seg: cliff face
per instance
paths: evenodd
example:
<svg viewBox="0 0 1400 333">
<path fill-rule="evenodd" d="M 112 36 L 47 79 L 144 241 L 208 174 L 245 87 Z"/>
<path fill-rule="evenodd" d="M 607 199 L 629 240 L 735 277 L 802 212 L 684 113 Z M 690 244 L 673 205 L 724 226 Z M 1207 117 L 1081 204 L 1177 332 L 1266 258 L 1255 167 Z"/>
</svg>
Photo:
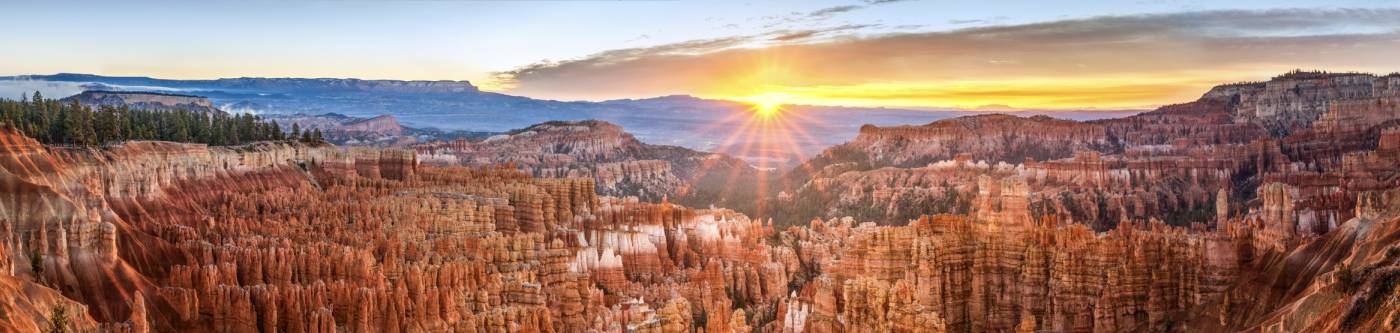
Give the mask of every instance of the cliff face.
<svg viewBox="0 0 1400 333">
<path fill-rule="evenodd" d="M 419 166 L 414 152 L 361 148 L 345 149 L 268 143 L 229 149 L 168 143 L 136 142 L 101 150 L 59 150 L 10 133 L 0 137 L 4 268 L 0 286 L 21 292 L 0 322 L 19 331 L 39 327 L 56 302 L 75 304 L 75 327 L 122 331 L 413 332 L 419 331 L 858 332 L 1060 331 L 1091 332 L 1285 330 L 1395 330 L 1394 269 L 1400 257 L 1400 195 L 1392 184 L 1356 193 L 1354 216 L 1332 229 L 1299 228 L 1303 204 L 1291 204 L 1309 193 L 1297 185 L 1265 185 L 1256 214 L 1225 213 L 1215 229 L 1170 226 L 1150 219 L 1126 221 L 1105 234 L 1042 212 L 1033 183 L 1121 185 L 1127 175 L 1070 172 L 1038 174 L 965 160 L 920 171 L 955 178 L 976 190 L 962 204 L 966 214 L 923 217 L 906 226 L 880 226 L 850 218 L 819 220 L 783 230 L 727 209 L 693 209 L 671 204 L 597 196 L 595 178 L 537 178 L 516 169 Z M 1347 158 L 1350 173 L 1383 172 L 1400 147 L 1397 131 L 1385 131 L 1377 150 Z M 1065 170 L 1098 169 L 1117 162 L 1082 154 Z M 40 253 L 42 274 L 29 267 L 29 253 Z M 580 147 L 603 153 L 619 145 L 601 143 Z M 1211 202 L 1234 202 L 1216 190 Z M 897 178 L 884 180 L 890 184 L 922 184 Z"/>
<path fill-rule="evenodd" d="M 362 134 L 384 136 L 394 136 L 401 135 L 404 129 L 391 114 L 377 117 L 354 121 L 343 125 L 337 130 L 355 134 Z"/>
<path fill-rule="evenodd" d="M 1056 119 L 1044 116 L 1026 118 L 997 114 L 955 118 L 920 126 L 903 126 L 883 128 L 868 125 L 862 127 L 859 136 L 846 146 L 865 153 L 873 164 L 895 166 L 920 166 L 935 161 L 951 159 L 959 154 L 971 154 L 993 162 L 1053 159 L 1070 156 L 1074 151 L 1109 145 L 1103 128 L 1073 121 Z"/>
<path fill-rule="evenodd" d="M 473 166 L 512 165 L 539 177 L 576 177 L 595 178 L 599 194 L 614 196 L 635 196 L 647 201 L 658 201 L 665 198 L 688 204 L 732 204 L 742 200 L 725 191 L 738 192 L 734 184 L 753 184 L 762 173 L 740 160 L 725 155 L 700 152 L 678 147 L 651 145 L 640 142 L 617 125 L 599 121 L 558 121 L 544 123 L 490 137 L 477 142 L 463 140 L 429 143 L 415 146 L 423 162 L 441 165 L 462 165 Z"/>
<path fill-rule="evenodd" d="M 164 111 L 183 110 L 201 113 L 224 113 L 218 110 L 206 97 L 148 92 L 100 91 L 85 91 L 80 94 L 64 98 L 64 102 L 75 100 L 84 105 L 94 108 L 105 106 L 127 106 L 133 109 Z"/>
<path fill-rule="evenodd" d="M 46 147 L 12 133 L 4 133 L 0 165 L 5 186 L 3 228 L 6 285 L 27 290 L 2 322 L 23 331 L 45 321 L 50 303 L 65 301 L 86 305 L 75 313 L 75 326 L 130 331 L 507 331 L 543 332 L 656 328 L 692 320 L 695 308 L 715 331 L 748 324 L 750 317 L 735 309 L 727 288 L 753 288 L 753 298 L 781 295 L 784 267 L 772 263 L 768 248 L 751 248 L 767 233 L 761 224 L 727 210 L 692 210 L 677 206 L 595 197 L 593 179 L 537 179 L 515 170 L 418 167 L 415 154 L 402 151 L 265 144 L 230 149 L 157 142 L 136 142 L 101 150 L 69 150 Z M 29 263 L 30 253 L 38 257 L 42 270 L 12 262 Z M 757 279 L 762 272 L 768 284 L 734 279 Z M 682 294 L 689 303 L 665 303 Z"/>
<path fill-rule="evenodd" d="M 178 198 L 193 185 L 187 181 L 205 179 L 205 187 L 238 187 L 220 178 L 230 175 L 266 175 L 258 181 L 283 185 L 286 179 L 300 174 L 302 165 L 315 165 L 329 174 L 345 174 L 358 168 L 378 171 L 373 177 L 402 179 L 413 174 L 417 164 L 410 153 L 377 152 L 368 160 L 332 147 L 312 147 L 262 143 L 230 149 L 157 142 L 133 142 L 102 150 L 45 148 L 32 140 L 8 131 L 3 134 L 0 163 L 6 188 L 4 194 L 4 246 L 11 262 L 31 263 L 13 266 L 12 273 L 61 291 L 63 295 L 85 303 L 92 310 L 75 312 L 101 321 L 119 323 L 133 317 L 125 325 L 143 325 L 144 319 L 130 316 L 145 311 L 144 298 L 176 292 L 150 280 L 152 272 L 165 272 L 169 265 L 186 261 L 170 252 L 172 245 L 153 235 L 165 232 L 186 232 L 177 227 L 134 224 L 132 218 L 124 215 L 135 209 L 144 213 L 140 202 Z M 165 301 L 152 306 L 165 307 Z"/>
<path fill-rule="evenodd" d="M 1388 186 L 1393 182 L 1374 172 L 1349 172 L 1346 163 L 1376 148 L 1384 133 L 1400 121 L 1400 108 L 1396 101 L 1400 76 L 1298 72 L 1280 76 L 1266 82 L 1226 85 L 1210 90 L 1199 100 L 1124 118 L 1081 122 L 1038 117 L 1024 118 L 1005 115 L 989 115 L 957 118 L 918 126 L 880 127 L 866 126 L 855 140 L 830 149 L 784 176 L 781 193 L 771 198 L 773 209 L 763 213 L 786 217 L 779 224 L 801 223 L 806 218 L 851 215 L 897 225 L 925 213 L 966 213 L 954 203 L 977 190 L 972 178 L 978 173 L 1015 174 L 1027 180 L 1037 215 L 1056 215 L 1061 220 L 1088 224 L 1103 231 L 1122 221 L 1154 217 L 1174 225 L 1214 221 L 1215 211 L 1241 212 L 1263 184 L 1280 181 L 1303 187 L 1296 199 L 1309 205 L 1308 222 L 1323 231 L 1350 217 L 1350 197 L 1327 192 L 1342 188 L 1348 192 Z M 1231 207 L 1220 207 L 1214 202 L 1222 191 L 1234 200 L 1222 201 Z"/>
<path fill-rule="evenodd" d="M 1299 130 L 1310 128 L 1319 117 L 1340 105 L 1344 108 L 1400 97 L 1400 76 L 1392 75 L 1381 77 L 1368 74 L 1350 73 L 1341 74 L 1306 72 L 1296 72 L 1278 76 L 1267 82 L 1235 84 L 1217 87 L 1206 93 L 1202 98 L 1226 102 L 1231 104 L 1236 122 L 1250 122 L 1260 124 L 1278 136 Z"/>
<path fill-rule="evenodd" d="M 1239 264 L 1228 237 L 1211 233 L 1197 234 L 1158 225 L 1121 227 L 1113 233 L 1098 236 L 1082 226 L 1062 228 L 1004 224 L 1013 221 L 977 220 L 951 216 L 925 218 L 908 227 L 877 227 L 836 221 L 814 222 L 817 227 L 793 240 L 795 246 L 826 246 L 822 249 L 801 249 L 830 255 L 811 257 L 826 274 L 815 282 L 809 299 L 798 298 L 796 307 L 812 307 L 804 325 L 810 331 L 848 331 L 871 332 L 906 331 L 1010 331 L 1022 329 L 1075 332 L 1102 331 L 1158 331 L 1202 304 L 1218 299 L 1238 275 Z M 838 306 L 825 305 L 832 298 Z"/>
</svg>

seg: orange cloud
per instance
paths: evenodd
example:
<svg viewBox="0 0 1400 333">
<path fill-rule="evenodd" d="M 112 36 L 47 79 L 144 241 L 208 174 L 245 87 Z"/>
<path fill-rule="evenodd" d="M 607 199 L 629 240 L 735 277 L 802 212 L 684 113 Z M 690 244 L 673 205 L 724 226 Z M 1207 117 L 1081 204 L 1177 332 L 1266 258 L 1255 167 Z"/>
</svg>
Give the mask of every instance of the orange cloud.
<svg viewBox="0 0 1400 333">
<path fill-rule="evenodd" d="M 1400 10 L 1287 10 L 1262 12 L 1228 11 L 1096 18 L 937 32 L 851 37 L 843 31 L 785 32 L 756 36 L 742 36 L 605 52 L 581 59 L 525 67 L 498 74 L 512 93 L 555 99 L 604 99 L 679 94 L 724 98 L 739 98 L 777 92 L 791 95 L 794 103 L 876 106 L 963 106 L 1005 104 L 1020 107 L 1121 107 L 1164 104 L 1193 98 L 1211 85 L 1228 81 L 1263 78 L 1294 68 L 1388 72 L 1395 69 L 1394 59 L 1400 59 Z"/>
</svg>

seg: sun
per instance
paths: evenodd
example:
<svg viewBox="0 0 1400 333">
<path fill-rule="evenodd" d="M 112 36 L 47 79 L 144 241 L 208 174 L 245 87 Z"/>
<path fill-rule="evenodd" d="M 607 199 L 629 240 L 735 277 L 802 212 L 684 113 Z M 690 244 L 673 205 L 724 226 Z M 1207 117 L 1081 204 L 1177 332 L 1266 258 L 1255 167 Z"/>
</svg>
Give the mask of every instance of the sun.
<svg viewBox="0 0 1400 333">
<path fill-rule="evenodd" d="M 774 92 L 766 93 L 749 96 L 741 99 L 743 101 L 752 105 L 752 111 L 757 115 L 761 117 L 768 118 L 774 117 L 778 115 L 782 112 L 783 108 L 789 101 L 792 97 L 790 94 Z"/>
</svg>

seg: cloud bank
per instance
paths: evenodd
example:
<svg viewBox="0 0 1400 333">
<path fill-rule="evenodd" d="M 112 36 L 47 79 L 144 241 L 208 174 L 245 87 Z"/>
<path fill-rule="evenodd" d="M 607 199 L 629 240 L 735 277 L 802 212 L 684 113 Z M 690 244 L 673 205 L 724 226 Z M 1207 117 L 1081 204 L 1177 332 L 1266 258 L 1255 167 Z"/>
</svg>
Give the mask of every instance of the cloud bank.
<svg viewBox="0 0 1400 333">
<path fill-rule="evenodd" d="M 1161 104 L 1192 98 L 1208 86 L 1225 81 L 1265 78 L 1280 71 L 1296 68 L 1393 72 L 1400 67 L 1400 10 L 1337 9 L 1331 10 L 1212 11 L 1154 15 L 1100 17 L 1017 25 L 982 27 L 948 31 L 852 36 L 870 25 L 852 25 L 805 31 L 780 31 L 759 35 L 730 37 L 603 52 L 575 60 L 535 64 L 496 74 L 514 93 L 555 99 L 599 99 L 685 94 L 725 98 L 772 92 L 792 93 L 802 102 L 860 105 L 927 106 L 1006 104 L 1020 107 L 1131 106 Z"/>
</svg>

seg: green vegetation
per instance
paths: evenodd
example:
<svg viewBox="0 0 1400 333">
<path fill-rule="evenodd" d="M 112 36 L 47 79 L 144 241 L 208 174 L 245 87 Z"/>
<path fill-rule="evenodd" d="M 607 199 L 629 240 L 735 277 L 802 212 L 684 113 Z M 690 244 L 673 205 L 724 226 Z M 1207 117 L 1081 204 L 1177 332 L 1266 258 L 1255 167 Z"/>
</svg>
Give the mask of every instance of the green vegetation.
<svg viewBox="0 0 1400 333">
<path fill-rule="evenodd" d="M 36 250 L 30 253 L 30 265 L 31 271 L 34 276 L 36 280 L 42 280 L 44 271 L 43 260 L 43 254 Z"/>
<path fill-rule="evenodd" d="M 45 332 L 52 333 L 65 333 L 70 332 L 69 325 L 69 320 L 66 305 L 60 302 L 53 307 L 50 314 L 49 329 Z"/>
<path fill-rule="evenodd" d="M 155 140 L 200 143 L 212 145 L 237 145 L 256 141 L 289 139 L 275 122 L 266 121 L 257 116 L 245 114 L 232 116 L 221 113 L 204 113 L 181 110 L 165 111 L 133 110 L 124 106 L 118 107 L 103 106 L 96 110 L 75 102 L 66 102 L 45 98 L 36 91 L 32 97 L 19 100 L 0 99 L 0 125 L 16 130 L 43 143 L 88 146 L 131 140 Z M 319 140 L 319 133 L 306 133 L 302 139 L 307 141 Z"/>
<path fill-rule="evenodd" d="M 1350 265 L 1343 263 L 1335 271 L 1337 282 L 1344 292 L 1354 292 L 1360 286 L 1360 282 L 1356 277 Z"/>
</svg>

